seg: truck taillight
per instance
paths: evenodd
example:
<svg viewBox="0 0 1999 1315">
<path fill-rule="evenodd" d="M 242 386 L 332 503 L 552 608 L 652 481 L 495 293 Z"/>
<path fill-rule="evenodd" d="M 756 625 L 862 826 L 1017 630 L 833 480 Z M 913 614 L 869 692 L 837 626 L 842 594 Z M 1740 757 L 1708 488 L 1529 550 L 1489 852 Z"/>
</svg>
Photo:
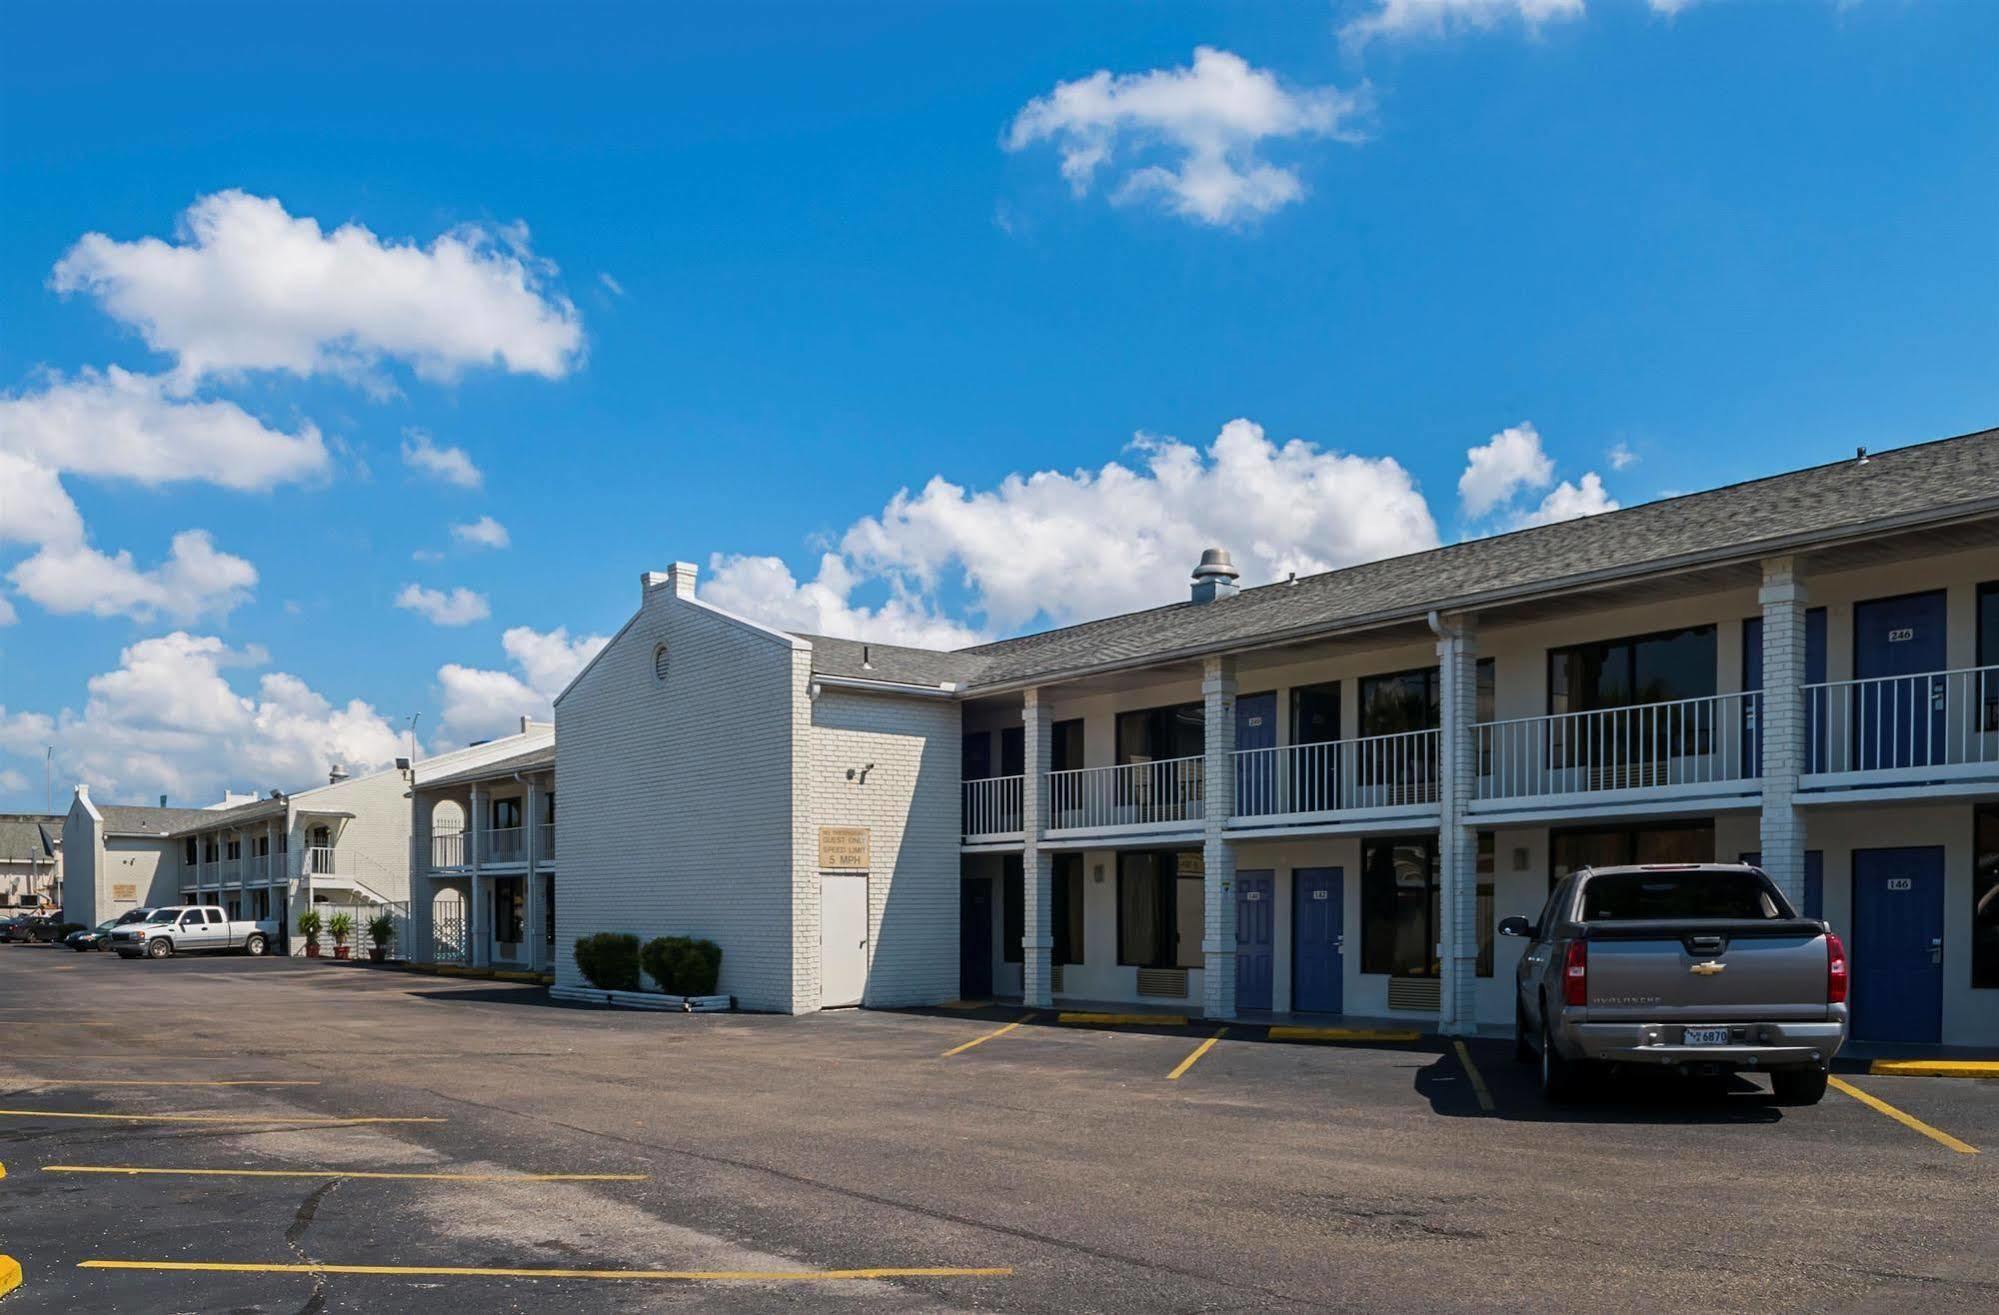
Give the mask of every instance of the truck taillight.
<svg viewBox="0 0 1999 1315">
<path fill-rule="evenodd" d="M 1570 941 L 1567 947 L 1563 975 L 1563 993 L 1565 1004 L 1572 1006 L 1581 1006 L 1587 1004 L 1587 943 L 1580 940 Z"/>
<path fill-rule="evenodd" d="M 1826 937 L 1828 954 L 1827 977 L 1827 1004 L 1844 1004 L 1848 1000 L 1849 982 L 1848 960 L 1842 942 L 1837 935 L 1828 931 Z"/>
</svg>

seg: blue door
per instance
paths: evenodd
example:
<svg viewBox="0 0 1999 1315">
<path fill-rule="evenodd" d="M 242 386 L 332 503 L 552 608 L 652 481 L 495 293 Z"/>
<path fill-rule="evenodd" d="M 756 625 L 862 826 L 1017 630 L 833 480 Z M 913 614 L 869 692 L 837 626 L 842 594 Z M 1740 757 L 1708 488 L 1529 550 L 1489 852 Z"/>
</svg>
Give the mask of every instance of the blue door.
<svg viewBox="0 0 1999 1315">
<path fill-rule="evenodd" d="M 1292 1007 L 1295 1012 L 1338 1013 L 1342 1011 L 1343 969 L 1343 876 L 1340 868 L 1298 868 L 1293 877 L 1293 976 Z"/>
<path fill-rule="evenodd" d="M 1238 872 L 1236 878 L 1236 1001 L 1238 1009 L 1269 1010 L 1272 1005 L 1274 902 L 1274 875 L 1268 870 Z"/>
<path fill-rule="evenodd" d="M 1815 608 L 1806 612 L 1805 683 L 1818 684 L 1827 681 L 1827 609 Z M 1763 618 L 1751 617 L 1743 621 L 1742 689 L 1748 692 L 1763 690 Z M 1811 737 L 1811 761 L 1806 770 L 1816 772 L 1827 770 L 1824 752 L 1826 690 L 1813 690 L 1807 695 L 1807 729 Z M 1761 777 L 1762 756 L 1755 711 L 1746 703 L 1743 711 L 1744 735 L 1743 758 L 1748 776 Z"/>
<path fill-rule="evenodd" d="M 1861 771 L 1941 763 L 1945 744 L 1945 683 L 1938 674 L 1946 670 L 1946 594 L 1940 591 L 1858 603 L 1854 613 L 1854 676 L 1859 683 L 1852 692 L 1851 757 Z"/>
<path fill-rule="evenodd" d="M 1945 850 L 1937 846 L 1853 851 L 1853 943 L 1850 951 L 1852 1030 L 1855 1040 L 1878 1042 L 1933 1043 L 1941 1041 L 1942 945 L 1944 914 Z"/>
<path fill-rule="evenodd" d="M 1279 811 L 1276 796 L 1276 755 L 1264 754 L 1236 760 L 1236 814 L 1246 816 L 1265 816 Z M 1276 747 L 1276 692 L 1239 696 L 1236 702 L 1236 746 L 1238 750 L 1269 749 Z"/>
<path fill-rule="evenodd" d="M 993 993 L 992 970 L 992 881 L 986 877 L 961 879 L 961 944 L 960 997 L 969 1000 L 989 999 Z"/>
<path fill-rule="evenodd" d="M 1808 919 L 1823 920 L 1823 852 L 1814 850 L 1805 853 L 1805 882 L 1802 915 Z M 1743 853 L 1740 857 L 1741 862 L 1761 867 L 1761 854 L 1757 851 Z"/>
</svg>

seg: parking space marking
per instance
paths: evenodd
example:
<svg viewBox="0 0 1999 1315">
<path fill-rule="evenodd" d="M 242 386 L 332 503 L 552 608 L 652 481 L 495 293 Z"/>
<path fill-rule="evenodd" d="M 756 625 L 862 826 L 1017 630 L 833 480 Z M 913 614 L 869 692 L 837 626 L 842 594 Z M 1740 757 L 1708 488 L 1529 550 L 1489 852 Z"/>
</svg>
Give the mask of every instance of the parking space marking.
<svg viewBox="0 0 1999 1315">
<path fill-rule="evenodd" d="M 357 1171 L 339 1168 L 269 1170 L 72 1165 L 44 1165 L 41 1172 L 122 1176 L 194 1176 L 272 1178 L 349 1178 L 353 1179 L 504 1182 L 649 1181 L 649 1174 L 585 1173 L 463 1173 L 432 1171 Z"/>
<path fill-rule="evenodd" d="M 1216 1030 L 1214 1034 L 1203 1041 L 1166 1076 L 1168 1081 L 1177 1081 L 1224 1036 L 1228 1030 L 1225 1025 Z"/>
<path fill-rule="evenodd" d="M 1480 1071 L 1474 1062 L 1465 1044 L 1459 1039 L 1453 1043 L 1457 1056 L 1469 1079 L 1481 1110 L 1486 1113 L 1494 1113 L 1496 1108 L 1489 1089 Z"/>
<path fill-rule="evenodd" d="M 1058 1015 L 1057 1022 L 1066 1025 L 1103 1026 L 1140 1026 L 1181 1027 L 1187 1025 L 1188 1019 L 1183 1015 L 1130 1014 L 1077 1012 L 1063 1012 Z"/>
<path fill-rule="evenodd" d="M 1349 1041 L 1412 1042 L 1420 1039 L 1420 1033 L 1414 1030 L 1383 1030 L 1328 1027 L 1272 1026 L 1267 1031 L 1268 1040 L 1277 1041 Z"/>
<path fill-rule="evenodd" d="M 951 1057 L 1013 1031 L 1036 1016 L 1032 1012 L 1020 1018 L 944 1052 L 943 1057 Z"/>
<path fill-rule="evenodd" d="M 327 1125 L 437 1123 L 446 1122 L 442 1117 L 320 1116 L 260 1115 L 256 1114 L 209 1115 L 195 1114 L 135 1114 L 44 1110 L 0 1109 L 0 1116 L 63 1119 L 107 1120 L 112 1121 L 248 1124 L 277 1123 Z"/>
<path fill-rule="evenodd" d="M 1991 1060 L 1875 1060 L 1870 1063 L 1869 1073 L 1880 1076 L 1909 1076 L 1999 1078 L 1999 1061 Z"/>
<path fill-rule="evenodd" d="M 22 1271 L 19 1263 L 10 1256 L 0 1254 L 0 1296 L 3 1296 L 19 1287 L 22 1281 Z"/>
<path fill-rule="evenodd" d="M 1837 1077 L 1828 1078 L 1829 1085 L 1898 1122 L 1960 1154 L 1979 1154 L 1976 1148 L 1940 1130 Z"/>
<path fill-rule="evenodd" d="M 1011 1267 L 882 1267 L 832 1270 L 744 1271 L 574 1269 L 513 1267 L 404 1266 L 342 1264 L 275 1264 L 206 1262 L 87 1260 L 77 1266 L 86 1269 L 269 1274 L 520 1278 L 755 1283 L 850 1281 L 932 1278 L 1005 1278 L 1013 1275 Z"/>
</svg>

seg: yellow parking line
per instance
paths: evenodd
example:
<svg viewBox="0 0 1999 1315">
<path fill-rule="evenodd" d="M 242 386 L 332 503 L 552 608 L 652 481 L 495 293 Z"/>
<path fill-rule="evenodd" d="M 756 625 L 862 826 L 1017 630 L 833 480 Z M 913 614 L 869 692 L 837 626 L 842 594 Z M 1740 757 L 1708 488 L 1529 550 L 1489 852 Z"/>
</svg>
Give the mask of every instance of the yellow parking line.
<svg viewBox="0 0 1999 1315">
<path fill-rule="evenodd" d="M 1414 1030 L 1383 1030 L 1328 1027 L 1272 1026 L 1267 1031 L 1268 1039 L 1275 1041 L 1348 1041 L 1411 1042 L 1420 1039 L 1420 1034 Z"/>
<path fill-rule="evenodd" d="M 943 1057 L 951 1057 L 1012 1031 L 1033 1018 L 1035 1014 L 1029 1013 L 1016 1020 L 944 1052 Z"/>
<path fill-rule="evenodd" d="M 323 1125 L 434 1123 L 445 1122 L 441 1117 L 352 1117 L 237 1114 L 233 1115 L 169 1114 L 131 1114 L 46 1110 L 0 1109 L 0 1116 L 146 1122 L 175 1122 L 243 1124 L 280 1123 Z"/>
<path fill-rule="evenodd" d="M 1875 1060 L 1870 1063 L 1869 1071 L 1872 1075 L 1989 1078 L 1999 1078 L 1999 1061 L 1989 1060 Z"/>
<path fill-rule="evenodd" d="M 10 1256 L 0 1254 L 0 1297 L 20 1287 L 22 1280 L 22 1271 L 19 1263 Z"/>
<path fill-rule="evenodd" d="M 1227 1026 L 1217 1028 L 1215 1033 L 1203 1041 L 1167 1075 L 1167 1080 L 1177 1080 L 1185 1073 L 1221 1039 L 1227 1031 Z"/>
<path fill-rule="evenodd" d="M 494 1182 L 593 1181 L 648 1181 L 650 1176 L 646 1174 L 588 1173 L 475 1173 L 400 1171 L 357 1171 L 341 1168 L 273 1170 L 64 1165 L 44 1165 L 42 1172 L 126 1176 L 198 1176 L 284 1178 L 342 1178 L 380 1180 L 471 1181 Z"/>
<path fill-rule="evenodd" d="M 1103 1026 L 1149 1026 L 1172 1027 L 1186 1026 L 1188 1020 L 1185 1015 L 1096 1013 L 1082 1012 L 1063 1012 L 1058 1015 L 1058 1023 L 1068 1025 Z"/>
<path fill-rule="evenodd" d="M 1461 1040 L 1454 1042 L 1455 1051 L 1469 1079 L 1481 1110 L 1486 1113 L 1495 1112 L 1495 1105 L 1483 1076 L 1473 1061 L 1468 1049 Z"/>
<path fill-rule="evenodd" d="M 1012 1268 L 928 1267 L 885 1267 L 831 1270 L 752 1271 L 644 1270 L 359 1265 L 355 1264 L 275 1264 L 155 1261 L 86 1260 L 77 1267 L 91 1269 L 276 1274 L 534 1278 L 714 1282 L 811 1282 L 930 1278 L 1002 1278 L 1012 1276 Z"/>
<path fill-rule="evenodd" d="M 1837 1077 L 1828 1078 L 1829 1085 L 1911 1129 L 1924 1135 L 1954 1151 L 1964 1154 L 1979 1154 L 1976 1148 L 1918 1119 Z"/>
</svg>

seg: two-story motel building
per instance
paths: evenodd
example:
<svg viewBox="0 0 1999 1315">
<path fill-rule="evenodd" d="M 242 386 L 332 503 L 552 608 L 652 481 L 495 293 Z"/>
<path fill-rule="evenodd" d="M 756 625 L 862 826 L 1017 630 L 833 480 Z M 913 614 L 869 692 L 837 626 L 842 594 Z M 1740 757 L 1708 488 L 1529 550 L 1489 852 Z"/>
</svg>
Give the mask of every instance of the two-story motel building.
<svg viewBox="0 0 1999 1315">
<path fill-rule="evenodd" d="M 1853 955 L 1856 1036 L 1873 1041 L 1999 1043 L 1999 430 L 1240 591 L 1225 553 L 1204 556 L 1187 602 L 949 653 L 779 633 L 697 599 L 690 565 L 645 577 L 641 609 L 556 703 L 568 821 L 557 974 L 574 984 L 573 936 L 599 930 L 711 935 L 724 946 L 723 987 L 752 1009 L 911 1004 L 974 996 L 1183 1005 L 1219 1019 L 1255 1012 L 1411 1017 L 1454 1032 L 1512 1023 L 1511 978 L 1521 943 L 1493 937 L 1500 917 L 1538 913 L 1556 879 L 1578 864 L 1756 858 L 1808 913 L 1829 919 Z"/>
</svg>

